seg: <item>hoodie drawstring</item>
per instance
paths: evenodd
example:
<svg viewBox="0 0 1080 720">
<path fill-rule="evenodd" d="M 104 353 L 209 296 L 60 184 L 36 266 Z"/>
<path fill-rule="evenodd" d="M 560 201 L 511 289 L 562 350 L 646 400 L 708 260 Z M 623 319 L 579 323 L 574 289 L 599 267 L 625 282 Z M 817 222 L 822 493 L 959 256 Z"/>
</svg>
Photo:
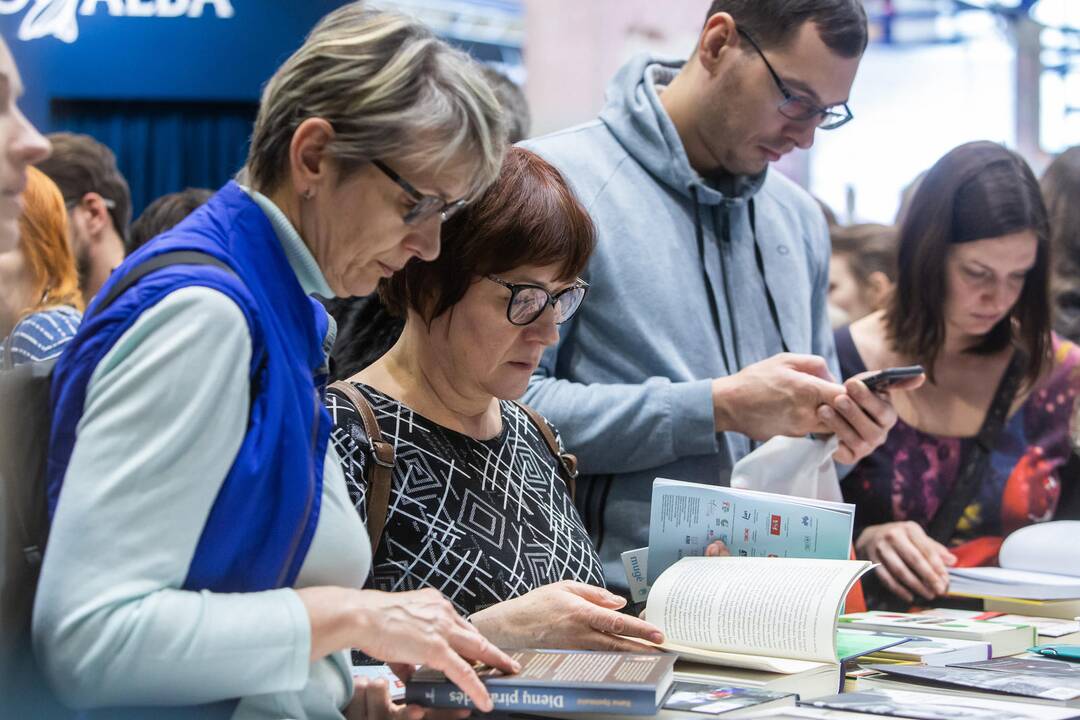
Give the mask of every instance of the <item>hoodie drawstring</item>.
<svg viewBox="0 0 1080 720">
<path fill-rule="evenodd" d="M 707 268 L 705 252 L 704 236 L 699 199 L 696 187 L 690 186 L 691 193 L 694 205 L 695 232 L 703 276 L 713 324 L 716 330 L 720 345 L 721 356 L 725 376 L 732 374 L 728 364 L 728 358 L 723 330 L 721 323 L 714 290 Z"/>
</svg>

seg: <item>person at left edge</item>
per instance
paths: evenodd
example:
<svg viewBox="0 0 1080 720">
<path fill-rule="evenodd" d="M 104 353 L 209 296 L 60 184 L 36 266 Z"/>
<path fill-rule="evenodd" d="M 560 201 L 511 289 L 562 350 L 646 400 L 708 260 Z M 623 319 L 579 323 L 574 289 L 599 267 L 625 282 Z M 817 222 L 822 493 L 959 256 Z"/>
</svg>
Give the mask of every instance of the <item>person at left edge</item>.
<svg viewBox="0 0 1080 720">
<path fill-rule="evenodd" d="M 438 40 L 420 22 L 354 2 L 329 13 L 269 81 L 262 97 L 242 185 L 230 182 L 199 210 L 125 260 L 98 296 L 104 299 L 126 275 L 153 257 L 179 250 L 208 254 L 225 265 L 172 265 L 144 277 L 105 308 L 98 299 L 55 369 L 48 495 L 52 524 L 32 620 L 35 651 L 56 692 L 69 704 L 108 717 L 137 717 L 341 718 L 353 695 L 348 647 L 386 662 L 428 663 L 445 671 L 482 709 L 490 709 L 491 699 L 470 665 L 479 660 L 511 672 L 515 664 L 454 612 L 436 591 L 391 594 L 361 589 L 371 560 L 365 531 L 350 502 L 337 455 L 328 444 L 331 422 L 323 403 L 326 353 L 335 331 L 313 295 L 364 295 L 411 259 L 430 260 L 440 252 L 440 224 L 495 178 L 505 147 L 500 108 L 473 60 Z"/>
</svg>

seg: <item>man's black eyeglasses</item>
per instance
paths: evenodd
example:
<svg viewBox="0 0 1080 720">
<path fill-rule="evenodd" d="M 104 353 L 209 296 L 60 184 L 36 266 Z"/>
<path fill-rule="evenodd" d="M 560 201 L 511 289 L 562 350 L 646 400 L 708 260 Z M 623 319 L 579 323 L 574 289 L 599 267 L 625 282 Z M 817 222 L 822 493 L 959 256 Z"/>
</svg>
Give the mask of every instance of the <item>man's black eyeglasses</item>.
<svg viewBox="0 0 1080 720">
<path fill-rule="evenodd" d="M 384 163 L 377 159 L 372 161 L 373 165 L 381 171 L 408 193 L 415 202 L 414 206 L 408 210 L 403 219 L 406 224 L 418 224 L 430 218 L 436 214 L 441 214 L 441 222 L 446 222 L 467 205 L 467 201 L 463 199 L 447 202 L 437 196 L 424 194 L 415 189 L 412 185 Z"/>
<path fill-rule="evenodd" d="M 830 130 L 838 128 L 854 118 L 846 103 L 823 108 L 804 96 L 797 95 L 789 89 L 769 62 L 760 47 L 747 32 L 737 27 L 736 31 L 747 40 L 761 58 L 784 98 L 783 102 L 778 107 L 778 111 L 785 117 L 800 122 L 816 120 L 817 127 L 823 130 Z"/>
<path fill-rule="evenodd" d="M 531 284 L 515 284 L 489 274 L 486 278 L 507 288 L 512 292 L 507 307 L 507 319 L 513 324 L 519 326 L 527 325 L 538 319 L 549 305 L 554 308 L 556 324 L 562 324 L 571 318 L 579 308 L 588 290 L 588 283 L 580 279 L 569 287 L 553 295 L 542 286 Z"/>
</svg>

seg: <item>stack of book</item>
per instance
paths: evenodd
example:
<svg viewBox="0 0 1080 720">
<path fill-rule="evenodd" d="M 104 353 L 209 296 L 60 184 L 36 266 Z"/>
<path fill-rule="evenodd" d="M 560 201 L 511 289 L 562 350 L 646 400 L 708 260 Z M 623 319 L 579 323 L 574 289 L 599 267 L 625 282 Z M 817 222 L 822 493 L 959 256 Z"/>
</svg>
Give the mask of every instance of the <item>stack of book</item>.
<svg viewBox="0 0 1080 720">
<path fill-rule="evenodd" d="M 1080 521 L 1057 521 L 1031 525 L 1015 531 L 1006 538 L 999 553 L 999 567 L 950 568 L 950 594 L 960 596 L 993 599 L 989 609 L 1017 613 L 1021 610 L 1014 604 L 1016 600 L 1052 601 L 1058 604 L 1053 608 L 1046 608 L 1038 614 L 1069 618 L 1080 615 L 1080 548 L 1075 541 L 1080 535 Z M 1057 612 L 1068 612 L 1064 616 Z"/>
<path fill-rule="evenodd" d="M 1013 624 L 960 618 L 933 611 L 918 613 L 898 613 L 878 611 L 842 615 L 839 619 L 840 626 L 884 632 L 901 633 L 912 636 L 975 641 L 990 644 L 992 658 L 1022 653 L 1037 643 L 1036 628 L 1029 624 Z"/>
</svg>

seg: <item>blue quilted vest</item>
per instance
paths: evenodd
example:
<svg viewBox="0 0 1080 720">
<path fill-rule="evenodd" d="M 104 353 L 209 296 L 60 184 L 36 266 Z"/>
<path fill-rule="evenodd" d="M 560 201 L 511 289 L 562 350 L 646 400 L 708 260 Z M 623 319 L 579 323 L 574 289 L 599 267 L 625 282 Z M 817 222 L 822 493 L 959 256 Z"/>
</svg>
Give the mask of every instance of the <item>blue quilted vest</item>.
<svg viewBox="0 0 1080 720">
<path fill-rule="evenodd" d="M 207 519 L 182 589 L 221 592 L 255 592 L 293 585 L 313 538 L 319 516 L 324 460 L 332 422 L 322 402 L 325 380 L 323 341 L 329 320 L 320 305 L 305 294 L 266 215 L 236 183 L 230 183 L 182 223 L 134 253 L 113 274 L 97 297 L 102 299 L 128 270 L 152 257 L 171 251 L 199 251 L 221 260 L 236 273 L 208 265 L 172 265 L 146 275 L 99 313 L 92 302 L 87 318 L 55 368 L 52 387 L 52 425 L 47 472 L 49 517 L 55 512 L 83 410 L 88 381 L 99 362 L 140 315 L 170 293 L 184 287 L 201 286 L 218 290 L 234 300 L 246 317 L 253 348 L 250 370 L 252 401 L 247 432 Z M 132 442 L 138 442 L 138 428 L 132 428 Z"/>
</svg>

